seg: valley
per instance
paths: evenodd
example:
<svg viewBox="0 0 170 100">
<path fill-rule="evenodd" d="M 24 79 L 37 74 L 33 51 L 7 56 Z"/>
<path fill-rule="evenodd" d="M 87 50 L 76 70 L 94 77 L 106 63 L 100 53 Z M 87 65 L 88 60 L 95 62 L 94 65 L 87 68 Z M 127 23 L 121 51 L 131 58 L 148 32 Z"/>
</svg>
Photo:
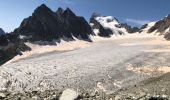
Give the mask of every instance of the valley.
<svg viewBox="0 0 170 100">
<path fill-rule="evenodd" d="M 113 16 L 107 16 L 94 12 L 89 19 L 91 20 L 87 20 L 86 16 L 80 16 L 75 14 L 70 8 L 66 7 L 62 8 L 60 7 L 56 10 L 47 6 L 46 3 L 42 3 L 33 10 L 31 14 L 22 20 L 20 25 L 10 32 L 6 32 L 0 28 L 0 100 L 169 100 L 170 98 L 170 55 L 169 57 L 170 49 L 170 14 L 157 21 L 132 19 L 128 18 L 123 21 L 119 15 L 120 20 Z M 136 23 L 137 27 L 131 23 Z M 128 24 L 130 20 L 131 25 Z"/>
<path fill-rule="evenodd" d="M 0 82 L 0 89 L 3 90 L 18 92 L 29 91 L 38 91 L 53 90 L 62 91 L 68 88 L 76 90 L 80 93 L 91 93 L 95 91 L 102 92 L 109 94 L 113 93 L 122 88 L 133 85 L 145 79 L 155 76 L 159 76 L 163 74 L 168 72 L 170 64 L 169 61 L 170 57 L 168 56 L 169 52 L 160 52 L 163 50 L 170 47 L 169 42 L 162 37 L 145 35 L 147 36 L 140 36 L 133 34 L 135 35 L 126 36 L 115 39 L 105 40 L 96 41 L 96 42 L 88 44 L 88 46 L 74 50 L 60 53 L 56 52 L 50 53 L 43 55 L 39 56 L 35 56 L 28 58 L 26 58 L 20 61 L 10 63 L 0 67 Z M 158 52 L 153 52 L 156 50 L 161 50 Z M 140 70 L 136 69 L 140 68 Z"/>
</svg>

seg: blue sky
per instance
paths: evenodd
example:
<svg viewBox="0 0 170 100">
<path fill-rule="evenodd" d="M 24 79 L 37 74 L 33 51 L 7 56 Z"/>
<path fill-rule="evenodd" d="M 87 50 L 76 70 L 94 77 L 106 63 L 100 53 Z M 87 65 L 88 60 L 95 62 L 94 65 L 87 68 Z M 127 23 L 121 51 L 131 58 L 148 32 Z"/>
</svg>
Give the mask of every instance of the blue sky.
<svg viewBox="0 0 170 100">
<path fill-rule="evenodd" d="M 56 11 L 58 7 L 62 7 L 64 8 L 68 7 L 70 8 L 78 15 L 84 16 L 87 20 L 88 21 L 93 12 L 97 12 L 100 13 L 105 16 L 110 15 L 115 17 L 121 21 L 119 22 L 128 22 L 130 25 L 135 26 L 140 26 L 145 23 L 149 21 L 153 21 L 161 19 L 168 14 L 170 14 L 170 0 L 1 0 L 0 3 L 0 13 L 1 11 L 0 20 L 0 27 L 4 29 L 7 33 L 8 32 L 12 31 L 19 26 L 23 19 L 31 15 L 35 8 L 43 3 L 44 3 L 48 6 L 54 11 Z"/>
</svg>

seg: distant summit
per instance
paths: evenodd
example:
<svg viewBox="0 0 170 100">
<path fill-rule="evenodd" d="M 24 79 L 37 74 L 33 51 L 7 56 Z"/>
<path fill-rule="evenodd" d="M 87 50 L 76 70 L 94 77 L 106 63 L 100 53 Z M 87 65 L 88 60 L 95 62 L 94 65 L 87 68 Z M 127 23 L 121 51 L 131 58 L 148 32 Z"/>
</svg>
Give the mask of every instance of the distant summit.
<svg viewBox="0 0 170 100">
<path fill-rule="evenodd" d="M 139 28 L 137 27 L 133 27 L 129 25 L 126 23 L 121 23 L 121 27 L 125 28 L 126 29 L 128 33 L 134 33 L 139 31 Z"/>
<path fill-rule="evenodd" d="M 20 26 L 16 29 L 15 29 L 14 33 L 16 33 L 26 38 L 23 39 L 26 41 L 38 41 L 40 40 L 51 41 L 54 39 L 63 39 L 67 41 L 74 40 L 73 36 L 74 37 L 78 39 L 82 39 L 85 40 L 90 41 L 89 36 L 92 32 L 91 28 L 87 21 L 82 17 L 77 16 L 68 8 L 65 10 L 61 8 L 57 8 L 59 9 L 55 12 L 54 12 L 44 4 L 40 5 L 42 6 L 37 7 L 31 16 L 23 20 L 23 21 Z"/>
<path fill-rule="evenodd" d="M 125 28 L 121 27 L 121 25 L 117 19 L 111 16 L 101 16 L 101 15 L 97 13 L 93 13 L 93 14 L 90 19 L 90 23 L 93 30 L 95 34 L 103 37 L 110 37 L 112 35 L 123 35 L 128 33 Z"/>
</svg>

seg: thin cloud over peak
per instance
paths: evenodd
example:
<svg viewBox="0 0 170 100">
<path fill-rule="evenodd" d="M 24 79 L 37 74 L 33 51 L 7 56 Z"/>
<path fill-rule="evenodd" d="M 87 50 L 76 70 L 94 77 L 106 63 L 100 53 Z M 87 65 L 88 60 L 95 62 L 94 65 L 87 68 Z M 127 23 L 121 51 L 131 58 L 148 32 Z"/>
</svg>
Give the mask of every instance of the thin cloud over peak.
<svg viewBox="0 0 170 100">
<path fill-rule="evenodd" d="M 57 0 L 65 4 L 70 5 L 74 5 L 73 1 L 69 0 Z"/>
<path fill-rule="evenodd" d="M 149 20 L 144 20 L 132 19 L 127 19 L 124 21 L 131 23 L 139 25 L 143 25 L 149 22 L 152 22 Z"/>
</svg>

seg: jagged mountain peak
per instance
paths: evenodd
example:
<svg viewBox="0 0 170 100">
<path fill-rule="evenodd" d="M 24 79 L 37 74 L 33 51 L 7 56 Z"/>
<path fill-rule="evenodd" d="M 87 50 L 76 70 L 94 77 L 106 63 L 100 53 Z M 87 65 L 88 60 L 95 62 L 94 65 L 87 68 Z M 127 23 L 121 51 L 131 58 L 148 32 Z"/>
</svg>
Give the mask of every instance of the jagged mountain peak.
<svg viewBox="0 0 170 100">
<path fill-rule="evenodd" d="M 34 10 L 33 16 L 39 14 L 50 14 L 54 12 L 48 7 L 44 4 L 41 5 Z"/>
<path fill-rule="evenodd" d="M 65 10 L 61 9 L 63 8 L 57 8 L 59 9 L 55 12 L 54 12 L 49 8 L 46 5 L 42 4 L 42 5 L 36 8 L 36 9 L 31 16 L 25 19 L 24 20 L 21 24 L 14 32 L 19 34 L 25 37 L 24 40 L 29 41 L 38 41 L 40 40 L 51 41 L 54 39 L 63 39 L 67 41 L 73 40 L 73 36 L 79 39 L 87 40 L 89 39 L 88 35 L 91 34 L 92 34 L 91 28 L 90 26 L 84 18 L 77 16 L 68 8 Z"/>
<path fill-rule="evenodd" d="M 69 16 L 74 17 L 76 16 L 73 11 L 69 8 L 67 7 L 63 14 L 64 16 L 71 17 Z"/>
<path fill-rule="evenodd" d="M 38 5 L 37 9 L 50 9 L 44 4 L 43 4 L 39 6 Z"/>
</svg>

